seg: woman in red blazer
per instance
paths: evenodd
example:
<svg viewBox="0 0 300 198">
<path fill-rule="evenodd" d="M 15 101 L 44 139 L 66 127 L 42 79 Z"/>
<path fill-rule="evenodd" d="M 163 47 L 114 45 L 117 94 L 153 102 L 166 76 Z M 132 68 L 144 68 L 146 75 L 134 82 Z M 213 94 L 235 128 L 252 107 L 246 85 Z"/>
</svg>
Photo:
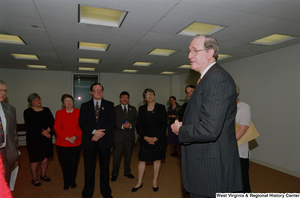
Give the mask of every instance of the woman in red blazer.
<svg viewBox="0 0 300 198">
<path fill-rule="evenodd" d="M 64 94 L 61 99 L 62 102 L 65 108 L 56 112 L 54 127 L 57 138 L 55 143 L 57 146 L 57 150 L 58 156 L 62 169 L 63 173 L 64 185 L 63 189 L 66 190 L 71 186 L 71 188 L 76 188 L 76 184 L 75 181 L 77 173 L 78 164 L 80 151 L 81 151 L 81 146 L 82 132 L 78 123 L 79 115 L 80 110 L 73 107 L 73 97 L 68 94 Z"/>
</svg>

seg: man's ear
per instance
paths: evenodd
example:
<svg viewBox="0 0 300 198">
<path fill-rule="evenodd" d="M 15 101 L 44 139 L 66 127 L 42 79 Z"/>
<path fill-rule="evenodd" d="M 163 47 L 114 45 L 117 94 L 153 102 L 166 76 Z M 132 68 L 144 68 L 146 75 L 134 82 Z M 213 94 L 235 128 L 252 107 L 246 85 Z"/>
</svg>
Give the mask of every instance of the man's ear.
<svg viewBox="0 0 300 198">
<path fill-rule="evenodd" d="M 209 49 L 208 52 L 208 57 L 210 61 L 213 57 L 215 52 L 215 50 L 213 49 Z"/>
</svg>

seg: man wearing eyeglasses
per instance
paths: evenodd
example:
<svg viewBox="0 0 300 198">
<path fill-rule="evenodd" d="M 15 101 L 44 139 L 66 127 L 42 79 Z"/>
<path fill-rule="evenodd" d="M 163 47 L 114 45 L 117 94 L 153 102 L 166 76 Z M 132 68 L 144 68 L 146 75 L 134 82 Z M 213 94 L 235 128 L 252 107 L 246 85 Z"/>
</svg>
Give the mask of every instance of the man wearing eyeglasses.
<svg viewBox="0 0 300 198">
<path fill-rule="evenodd" d="M 82 193 L 82 198 L 91 198 L 94 192 L 95 180 L 95 175 L 96 161 L 97 155 L 99 155 L 100 173 L 100 191 L 104 198 L 112 198 L 110 185 L 109 184 L 109 165 L 110 151 L 114 144 L 113 131 L 115 125 L 116 119 L 114 107 L 114 103 L 103 99 L 103 95 L 104 87 L 99 83 L 94 83 L 90 88 L 90 92 L 92 96 L 92 100 L 82 104 L 80 109 L 79 124 L 82 130 L 82 140 L 81 145 L 83 149 L 84 153 L 85 180 L 85 184 Z"/>
<path fill-rule="evenodd" d="M 16 111 L 14 107 L 8 104 L 3 102 L 5 100 L 7 92 L 7 87 L 5 82 L 1 80 L 0 81 L 0 155 L 3 161 L 3 163 L 5 171 L 5 178 L 9 186 L 10 182 L 11 171 L 11 168 L 18 159 L 19 157 L 18 151 L 17 134 Z"/>
<path fill-rule="evenodd" d="M 210 36 L 199 35 L 194 38 L 189 47 L 189 53 L 188 57 L 191 65 L 191 69 L 201 74 L 200 82 L 196 87 L 188 103 L 184 117 L 182 122 L 176 121 L 172 126 L 173 132 L 179 135 L 180 142 L 183 143 L 182 150 L 182 167 L 183 183 L 185 188 L 190 194 L 191 198 L 198 197 L 215 197 L 218 192 L 224 193 L 227 192 L 237 192 L 242 190 L 242 183 L 240 165 L 237 143 L 235 132 L 235 117 L 237 109 L 236 100 L 236 89 L 235 83 L 231 76 L 220 66 L 216 62 L 218 58 L 219 46 L 216 40 Z"/>
</svg>

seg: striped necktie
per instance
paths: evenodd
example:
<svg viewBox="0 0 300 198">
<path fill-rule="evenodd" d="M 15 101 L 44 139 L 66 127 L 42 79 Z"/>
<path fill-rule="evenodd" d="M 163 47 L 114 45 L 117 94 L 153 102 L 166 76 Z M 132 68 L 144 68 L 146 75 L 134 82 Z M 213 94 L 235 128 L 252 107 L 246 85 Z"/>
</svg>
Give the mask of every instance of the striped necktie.
<svg viewBox="0 0 300 198">
<path fill-rule="evenodd" d="M 99 115 L 100 109 L 98 102 L 96 102 L 95 110 L 96 122 L 98 122 Z"/>
</svg>

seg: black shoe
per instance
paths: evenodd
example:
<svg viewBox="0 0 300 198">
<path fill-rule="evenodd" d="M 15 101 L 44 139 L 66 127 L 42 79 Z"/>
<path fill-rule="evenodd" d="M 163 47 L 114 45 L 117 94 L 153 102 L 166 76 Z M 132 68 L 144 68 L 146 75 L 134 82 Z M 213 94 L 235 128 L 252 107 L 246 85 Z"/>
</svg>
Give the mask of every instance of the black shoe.
<svg viewBox="0 0 300 198">
<path fill-rule="evenodd" d="M 48 182 L 52 180 L 47 176 L 45 175 L 44 177 L 40 176 L 40 179 L 45 181 Z"/>
<path fill-rule="evenodd" d="M 77 187 L 77 184 L 75 183 L 73 184 L 71 184 L 71 188 L 73 189 Z"/>
<path fill-rule="evenodd" d="M 172 156 L 177 156 L 178 154 L 178 152 L 174 152 L 174 153 L 170 155 Z"/>
<path fill-rule="evenodd" d="M 32 179 L 31 183 L 35 186 L 41 186 L 41 182 L 40 184 L 39 180 L 35 180 L 34 182 Z"/>
<path fill-rule="evenodd" d="M 153 191 L 156 192 L 158 191 L 159 187 L 158 186 L 156 187 L 157 188 L 153 187 Z"/>
<path fill-rule="evenodd" d="M 131 174 L 127 174 L 129 175 L 123 175 L 131 179 L 134 179 L 136 177 Z"/>
<path fill-rule="evenodd" d="M 68 190 L 69 188 L 69 184 L 67 187 L 66 184 L 63 188 L 64 190 Z"/>
<path fill-rule="evenodd" d="M 112 195 L 105 195 L 107 196 L 103 196 L 103 198 L 113 198 Z"/>
<path fill-rule="evenodd" d="M 117 176 L 112 176 L 111 181 L 113 182 L 117 180 Z"/>
<path fill-rule="evenodd" d="M 139 187 L 135 188 L 134 186 L 131 191 L 131 192 L 135 192 L 139 189 L 142 188 L 143 184 L 143 182 Z"/>
</svg>

